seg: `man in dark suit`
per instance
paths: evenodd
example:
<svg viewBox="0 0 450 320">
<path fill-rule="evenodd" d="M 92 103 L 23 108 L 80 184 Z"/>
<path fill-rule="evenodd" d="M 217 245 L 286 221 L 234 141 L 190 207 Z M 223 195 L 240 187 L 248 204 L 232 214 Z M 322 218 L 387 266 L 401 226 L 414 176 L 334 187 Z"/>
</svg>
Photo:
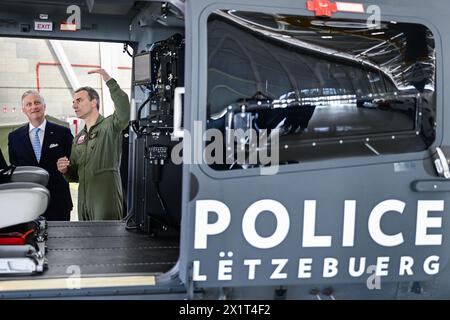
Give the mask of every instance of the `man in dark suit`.
<svg viewBox="0 0 450 320">
<path fill-rule="evenodd" d="M 1 148 L 0 151 L 0 169 L 5 169 L 7 166 L 7 164 L 2 153 Z"/>
<path fill-rule="evenodd" d="M 48 121 L 45 118 L 45 101 L 38 92 L 30 90 L 25 92 L 22 96 L 22 110 L 29 120 L 28 124 L 17 129 L 9 134 L 8 138 L 9 154 L 10 164 L 17 166 L 39 166 L 49 172 L 49 181 L 47 187 L 51 194 L 49 205 L 44 215 L 48 221 L 69 221 L 71 211 L 73 206 L 68 182 L 58 170 L 56 164 L 58 159 L 62 157 L 70 157 L 71 148 L 73 137 L 69 128 L 64 127 Z"/>
</svg>

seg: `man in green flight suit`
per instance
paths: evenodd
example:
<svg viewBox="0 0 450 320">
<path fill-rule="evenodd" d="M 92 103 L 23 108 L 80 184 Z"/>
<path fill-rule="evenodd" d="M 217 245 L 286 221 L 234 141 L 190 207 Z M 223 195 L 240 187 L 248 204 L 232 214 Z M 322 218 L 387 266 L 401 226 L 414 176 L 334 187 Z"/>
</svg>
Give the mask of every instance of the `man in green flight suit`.
<svg viewBox="0 0 450 320">
<path fill-rule="evenodd" d="M 73 140 L 72 149 L 70 160 L 65 157 L 58 159 L 57 166 L 59 171 L 64 174 L 71 181 L 79 181 L 78 200 L 78 216 L 80 221 L 93 220 L 117 220 L 121 218 L 122 212 L 122 190 L 121 179 L 119 170 L 121 158 L 122 137 L 121 132 L 127 127 L 130 117 L 130 105 L 128 95 L 122 90 L 114 79 L 110 77 L 104 69 L 98 69 L 87 72 L 100 74 L 108 87 L 115 106 L 115 111 L 112 115 L 105 118 L 99 113 L 99 95 L 92 87 L 80 87 L 75 93 L 73 100 L 73 108 L 78 118 L 85 120 L 85 126 Z"/>
</svg>

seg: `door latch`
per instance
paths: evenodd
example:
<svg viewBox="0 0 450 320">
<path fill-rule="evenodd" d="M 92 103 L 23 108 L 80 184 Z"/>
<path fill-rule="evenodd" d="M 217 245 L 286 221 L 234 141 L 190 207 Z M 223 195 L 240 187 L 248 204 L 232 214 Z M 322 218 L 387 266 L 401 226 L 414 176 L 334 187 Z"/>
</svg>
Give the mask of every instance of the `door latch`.
<svg viewBox="0 0 450 320">
<path fill-rule="evenodd" d="M 448 161 L 446 157 L 440 147 L 436 147 L 436 151 L 434 161 L 435 168 L 439 176 L 443 177 L 447 179 L 450 179 L 450 171 Z"/>
</svg>

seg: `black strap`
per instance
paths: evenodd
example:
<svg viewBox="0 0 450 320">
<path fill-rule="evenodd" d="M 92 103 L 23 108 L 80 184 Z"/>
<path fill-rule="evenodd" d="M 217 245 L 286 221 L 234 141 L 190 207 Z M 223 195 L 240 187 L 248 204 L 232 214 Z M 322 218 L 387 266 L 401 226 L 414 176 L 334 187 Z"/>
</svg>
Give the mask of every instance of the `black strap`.
<svg viewBox="0 0 450 320">
<path fill-rule="evenodd" d="M 9 166 L 3 169 L 0 169 L 0 184 L 5 183 L 11 182 L 11 178 L 16 168 L 16 166 L 12 165 Z"/>
</svg>

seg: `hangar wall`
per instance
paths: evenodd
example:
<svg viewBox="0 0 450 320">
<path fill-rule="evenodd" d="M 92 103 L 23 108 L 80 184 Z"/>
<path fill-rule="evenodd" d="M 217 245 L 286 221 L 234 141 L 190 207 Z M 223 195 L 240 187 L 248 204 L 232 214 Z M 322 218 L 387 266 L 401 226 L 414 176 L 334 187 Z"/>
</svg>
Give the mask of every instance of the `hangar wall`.
<svg viewBox="0 0 450 320">
<path fill-rule="evenodd" d="M 64 122 L 70 122 L 72 131 L 74 132 L 73 120 L 75 115 L 72 109 L 72 96 L 73 92 L 61 66 L 50 63 L 58 63 L 58 59 L 49 42 L 41 39 L 5 38 L 0 38 L 0 148 L 7 159 L 7 136 L 9 132 L 27 121 L 26 117 L 21 113 L 21 96 L 25 90 L 39 90 L 44 97 L 47 107 L 46 111 L 47 115 Z M 102 98 L 103 88 L 100 76 L 96 75 L 88 75 L 86 71 L 93 69 L 86 65 L 98 66 L 105 63 L 105 56 L 113 59 L 118 66 L 117 70 L 107 70 L 111 75 L 115 76 L 122 88 L 129 94 L 131 82 L 131 68 L 132 60 L 123 50 L 123 45 L 119 43 L 104 45 L 98 42 L 78 41 L 61 41 L 60 42 L 68 59 L 71 64 L 81 86 L 90 86 L 96 89 Z M 104 99 L 100 99 L 103 108 Z M 102 52 L 106 47 L 109 52 Z"/>
</svg>

